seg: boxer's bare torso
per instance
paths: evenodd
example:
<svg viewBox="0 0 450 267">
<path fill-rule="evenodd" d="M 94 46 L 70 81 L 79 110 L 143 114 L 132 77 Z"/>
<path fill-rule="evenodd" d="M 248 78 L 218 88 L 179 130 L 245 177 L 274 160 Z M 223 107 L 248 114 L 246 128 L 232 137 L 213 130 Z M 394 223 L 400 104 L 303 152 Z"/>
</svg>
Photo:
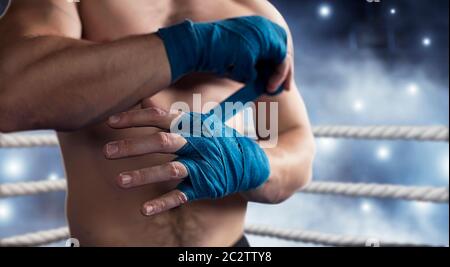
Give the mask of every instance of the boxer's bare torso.
<svg viewBox="0 0 450 267">
<path fill-rule="evenodd" d="M 175 187 L 175 183 L 161 183 L 130 190 L 119 189 L 114 179 L 120 172 L 148 167 L 172 160 L 170 156 L 158 156 L 152 155 L 114 161 L 106 160 L 102 152 L 102 147 L 109 141 L 151 134 L 156 130 L 152 128 L 140 128 L 124 130 L 112 130 L 103 123 L 84 130 L 70 133 L 59 133 L 69 186 L 67 202 L 67 213 L 72 236 L 80 240 L 81 245 L 88 246 L 230 246 L 239 239 L 243 232 L 246 203 L 241 197 L 237 195 L 214 201 L 200 201 L 151 217 L 141 216 L 140 209 L 142 204 L 169 191 Z M 199 0 L 135 0 L 131 1 L 113 0 L 81 1 L 77 6 L 82 25 L 84 39 L 100 42 L 112 41 L 126 36 L 154 32 L 159 28 L 180 22 L 187 18 L 197 21 L 206 21 L 260 13 L 253 6 L 266 5 L 265 1 Z M 169 108 L 171 104 L 177 101 L 184 101 L 191 104 L 193 93 L 201 93 L 203 102 L 214 101 L 219 102 L 240 88 L 240 85 L 229 81 L 198 75 L 192 75 L 171 88 L 165 89 L 152 98 L 161 107 Z"/>
</svg>

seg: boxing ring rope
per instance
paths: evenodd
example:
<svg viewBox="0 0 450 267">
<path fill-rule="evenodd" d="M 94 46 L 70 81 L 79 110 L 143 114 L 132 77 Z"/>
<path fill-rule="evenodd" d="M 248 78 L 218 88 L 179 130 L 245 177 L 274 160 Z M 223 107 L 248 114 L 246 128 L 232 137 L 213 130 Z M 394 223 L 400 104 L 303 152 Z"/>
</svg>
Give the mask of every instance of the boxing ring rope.
<svg viewBox="0 0 450 267">
<path fill-rule="evenodd" d="M 27 247 L 47 245 L 53 243 L 65 240 L 71 237 L 70 235 L 68 227 L 61 227 L 63 228 L 52 229 L 54 230 L 41 231 L 12 237 L 0 239 L 0 247 Z"/>
<path fill-rule="evenodd" d="M 11 134 L 0 134 L 0 148 L 21 148 L 44 147 L 50 147 L 59 146 L 58 137 L 54 134 L 41 134 L 37 135 Z"/>
<path fill-rule="evenodd" d="M 364 246 L 397 247 L 409 247 L 416 246 L 421 247 L 430 246 L 426 244 L 412 243 L 405 243 L 379 240 L 374 238 L 359 236 L 340 235 L 317 232 L 286 229 L 282 229 L 270 226 L 254 225 L 245 226 L 245 233 L 257 236 L 274 238 L 289 241 L 301 242 L 306 243 L 325 246 L 356 246 L 360 247 Z M 8 238 L 0 239 L 0 247 L 24 247 L 48 245 L 57 242 L 67 240 L 70 238 L 69 228 L 65 227 L 55 229 L 26 234 Z"/>
<path fill-rule="evenodd" d="M 326 138 L 362 139 L 383 140 L 403 140 L 426 141 L 445 142 L 449 142 L 449 131 L 448 127 L 440 126 L 321 126 L 317 127 L 314 127 L 313 130 L 315 137 Z"/>
<path fill-rule="evenodd" d="M 317 194 L 340 195 L 350 197 L 362 197 L 389 198 L 416 201 L 440 203 L 449 203 L 449 187 L 431 187 L 405 186 L 386 184 L 345 183 L 335 182 L 312 182 L 298 192 L 302 193 Z M 313 129 L 314 135 L 320 138 L 332 138 L 381 140 L 404 140 L 449 142 L 449 127 L 436 126 L 320 126 Z M 429 246 L 424 244 L 379 241 L 377 239 L 358 236 L 339 235 L 308 231 L 283 229 L 266 226 L 249 225 L 244 228 L 246 233 L 253 235 L 276 238 L 284 240 L 330 246 Z M 54 181 L 43 181 L 0 184 L 0 198 L 31 195 L 54 192 L 65 191 L 67 186 L 64 178 Z M 70 238 L 69 229 L 66 227 L 51 230 L 32 233 L 0 239 L 0 247 L 13 246 L 40 246 Z M 58 146 L 58 140 L 55 134 L 40 134 L 36 135 L 24 134 L 0 134 L 0 148 L 21 148 Z"/>
<path fill-rule="evenodd" d="M 0 184 L 0 199 L 3 198 L 20 196 L 33 195 L 45 193 L 57 192 L 66 190 L 66 181 L 61 179 L 60 180 L 50 181 L 23 182 L 19 183 L 14 183 Z"/>
<path fill-rule="evenodd" d="M 318 138 L 336 138 L 353 139 L 386 140 L 405 140 L 424 141 L 449 142 L 449 131 L 448 127 L 440 126 L 320 126 L 312 128 L 314 135 Z M 0 148 L 22 148 L 59 146 L 58 140 L 55 134 L 40 134 L 36 135 L 24 134 L 0 134 Z"/>
<path fill-rule="evenodd" d="M 445 203 L 449 203 L 449 188 L 445 187 L 429 187 L 405 186 L 386 184 L 343 183 L 335 182 L 313 182 L 308 185 L 299 191 L 299 193 L 321 194 L 340 195 L 350 197 L 390 198 L 424 202 Z M 2 198 L 40 194 L 45 193 L 64 191 L 66 190 L 66 181 L 62 179 L 52 181 L 43 181 L 0 184 L 0 199 Z"/>
<path fill-rule="evenodd" d="M 375 238 L 359 236 L 341 235 L 310 231 L 309 231 L 275 228 L 275 227 L 259 225 L 250 225 L 245 227 L 245 232 L 250 235 L 254 235 L 258 236 L 267 237 L 290 241 L 307 243 L 325 246 L 344 246 L 346 247 L 351 246 L 362 247 L 366 246 L 369 247 L 373 246 L 388 247 L 414 247 L 412 246 L 424 247 L 430 245 L 415 243 L 407 243 L 387 241 L 380 240 Z"/>
<path fill-rule="evenodd" d="M 433 187 L 405 186 L 386 184 L 376 184 L 354 183 L 324 182 L 312 182 L 298 192 L 304 193 L 319 194 L 340 195 L 350 197 L 359 197 L 382 198 L 400 199 L 404 200 L 425 202 L 444 203 L 449 203 L 449 187 Z"/>
</svg>

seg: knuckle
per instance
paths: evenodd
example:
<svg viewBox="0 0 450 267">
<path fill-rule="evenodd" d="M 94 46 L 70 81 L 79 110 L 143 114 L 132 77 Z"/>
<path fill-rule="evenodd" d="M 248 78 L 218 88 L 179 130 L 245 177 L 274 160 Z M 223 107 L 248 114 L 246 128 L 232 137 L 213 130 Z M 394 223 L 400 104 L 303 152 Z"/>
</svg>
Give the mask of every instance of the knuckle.
<svg viewBox="0 0 450 267">
<path fill-rule="evenodd" d="M 165 200 L 156 200 L 153 204 L 156 210 L 160 212 L 161 211 L 165 210 L 167 206 L 167 204 Z"/>
<path fill-rule="evenodd" d="M 135 180 L 136 184 L 142 185 L 143 184 L 146 182 L 147 172 L 145 169 L 140 169 L 142 170 L 137 170 L 135 173 Z"/>
<path fill-rule="evenodd" d="M 168 133 L 164 132 L 159 132 L 157 135 L 158 140 L 158 144 L 159 144 L 161 149 L 162 149 L 166 148 L 170 146 L 170 137 Z"/>
<path fill-rule="evenodd" d="M 128 124 L 128 123 L 130 119 L 130 114 L 129 114 L 125 112 L 123 113 L 117 114 L 117 117 L 120 118 L 120 124 Z"/>
<path fill-rule="evenodd" d="M 175 178 L 179 176 L 181 172 L 180 167 L 176 162 L 172 162 L 168 164 L 168 168 L 169 174 L 171 177 L 175 177 Z"/>
<path fill-rule="evenodd" d="M 164 112 L 161 109 L 153 107 L 151 107 L 144 110 L 143 111 L 143 115 L 145 116 L 145 120 L 150 123 L 154 122 L 157 118 L 163 116 Z"/>
<path fill-rule="evenodd" d="M 152 115 L 153 115 L 152 108 L 148 108 L 143 110 L 142 109 L 142 113 L 146 118 L 147 119 L 151 119 Z"/>
<path fill-rule="evenodd" d="M 126 140 L 122 140 L 118 142 L 119 153 L 124 154 L 128 154 L 128 153 L 130 150 L 131 143 L 130 140 L 124 139 Z"/>
</svg>

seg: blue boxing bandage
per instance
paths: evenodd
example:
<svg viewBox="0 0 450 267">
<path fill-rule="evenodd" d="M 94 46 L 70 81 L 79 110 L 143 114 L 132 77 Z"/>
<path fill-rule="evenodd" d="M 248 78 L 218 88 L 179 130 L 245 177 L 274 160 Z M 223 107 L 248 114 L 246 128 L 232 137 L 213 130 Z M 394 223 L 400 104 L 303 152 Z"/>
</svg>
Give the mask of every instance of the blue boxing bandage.
<svg viewBox="0 0 450 267">
<path fill-rule="evenodd" d="M 163 41 L 170 63 L 173 83 L 184 75 L 194 72 L 202 72 L 211 73 L 240 82 L 253 82 L 257 76 L 257 64 L 264 63 L 276 66 L 282 63 L 286 55 L 287 47 L 287 33 L 282 27 L 260 16 L 249 16 L 236 18 L 208 23 L 195 23 L 188 20 L 183 23 L 158 30 L 158 34 Z"/>
<path fill-rule="evenodd" d="M 257 188 L 269 179 L 270 170 L 268 158 L 265 153 L 256 142 L 240 134 L 235 130 L 225 125 L 217 117 L 198 113 L 186 113 L 176 122 L 179 126 L 184 125 L 188 125 L 187 130 L 179 129 L 175 131 L 184 137 L 189 142 L 175 154 L 179 156 L 177 160 L 185 165 L 190 176 L 178 186 L 178 189 L 184 193 L 189 201 L 204 199 L 217 199 L 234 193 L 248 191 Z M 195 127 L 195 125 L 200 125 L 200 129 Z"/>
<path fill-rule="evenodd" d="M 192 72 L 206 72 L 229 78 L 246 84 L 242 89 L 230 97 L 221 104 L 222 110 L 227 111 L 224 107 L 226 102 L 250 102 L 266 92 L 268 79 L 273 73 L 275 68 L 283 62 L 287 54 L 287 33 L 282 27 L 262 17 L 256 16 L 237 18 L 209 23 L 195 23 L 188 21 L 181 24 L 162 29 L 158 33 L 164 43 L 170 62 L 173 82 L 185 75 Z M 172 131 L 180 134 L 187 140 L 187 144 L 177 152 L 177 160 L 186 166 L 189 176 L 178 187 L 190 201 L 202 199 L 217 199 L 234 193 L 248 191 L 257 188 L 266 182 L 270 174 L 270 168 L 269 161 L 265 153 L 256 142 L 240 134 L 235 130 L 225 125 L 226 121 L 235 115 L 238 111 L 234 110 L 229 113 L 224 113 L 222 118 L 216 117 L 213 110 L 210 114 L 188 113 L 183 115 L 177 122 L 175 130 L 172 126 Z M 180 126 L 189 126 L 187 130 Z M 275 94 L 280 93 L 280 88 Z"/>
</svg>

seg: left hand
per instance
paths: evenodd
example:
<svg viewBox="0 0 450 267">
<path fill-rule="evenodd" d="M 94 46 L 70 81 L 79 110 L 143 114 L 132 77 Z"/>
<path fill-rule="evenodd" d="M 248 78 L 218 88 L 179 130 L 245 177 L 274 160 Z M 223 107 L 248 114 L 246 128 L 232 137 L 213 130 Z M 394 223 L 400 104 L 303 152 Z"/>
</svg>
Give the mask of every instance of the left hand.
<svg viewBox="0 0 450 267">
<path fill-rule="evenodd" d="M 150 216 L 177 207 L 187 202 L 202 199 L 214 199 L 240 192 L 249 191 L 258 187 L 266 182 L 270 173 L 269 163 L 266 154 L 254 141 L 241 135 L 217 119 L 212 120 L 204 115 L 196 113 L 175 113 L 154 107 L 134 110 L 111 117 L 108 122 L 111 128 L 120 129 L 134 127 L 155 127 L 165 130 L 169 129 L 173 121 L 180 122 L 184 125 L 190 125 L 199 120 L 203 123 L 207 121 L 213 130 L 194 137 L 193 129 L 177 131 L 177 133 L 159 132 L 144 138 L 138 138 L 111 142 L 105 145 L 104 152 L 107 159 L 117 159 L 134 156 L 156 153 L 176 154 L 178 158 L 171 162 L 161 165 L 139 170 L 127 171 L 118 175 L 118 185 L 125 189 L 165 181 L 179 181 L 177 188 L 155 199 L 146 202 L 142 208 L 143 215 Z M 217 136 L 226 132 L 232 135 Z"/>
</svg>

